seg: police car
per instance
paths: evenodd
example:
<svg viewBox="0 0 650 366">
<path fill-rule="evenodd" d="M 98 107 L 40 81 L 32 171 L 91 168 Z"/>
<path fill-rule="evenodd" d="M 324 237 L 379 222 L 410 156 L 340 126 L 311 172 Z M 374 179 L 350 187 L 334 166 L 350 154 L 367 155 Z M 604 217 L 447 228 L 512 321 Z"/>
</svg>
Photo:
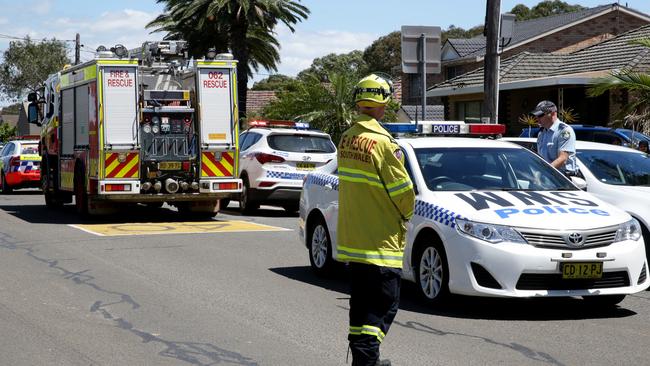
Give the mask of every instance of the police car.
<svg viewBox="0 0 650 366">
<path fill-rule="evenodd" d="M 304 177 L 310 172 L 319 170 L 326 164 L 336 158 L 336 148 L 329 135 L 321 131 L 310 129 L 307 123 L 288 121 L 253 121 L 249 123 L 249 128 L 239 136 L 240 147 L 239 174 L 243 182 L 242 193 L 238 196 L 241 212 L 250 213 L 257 209 L 261 203 L 282 206 L 286 211 L 294 212 L 298 210 L 298 205 Z"/>
<path fill-rule="evenodd" d="M 14 189 L 36 187 L 40 187 L 40 164 L 41 158 L 38 151 L 38 146 L 39 140 L 32 136 L 26 136 L 22 137 L 18 137 L 6 143 L 0 152 L 0 184 L 3 194 L 11 193 Z"/>
<path fill-rule="evenodd" d="M 416 283 L 423 296 L 432 303 L 443 301 L 449 293 L 485 296 L 508 297 L 581 296 L 592 303 L 602 305 L 618 304 L 627 295 L 646 289 L 650 284 L 643 240 L 639 223 L 627 213 L 579 189 L 567 178 L 529 150 L 505 141 L 459 137 L 416 137 L 396 139 L 406 158 L 406 166 L 416 189 L 415 213 L 407 225 L 407 241 L 403 261 L 403 278 Z M 338 204 L 338 179 L 333 162 L 328 171 L 309 174 L 304 185 L 300 203 L 299 237 L 308 249 L 311 267 L 318 273 L 323 274 L 335 269 Z M 443 127 L 447 134 L 461 133 L 486 134 L 499 125 L 466 125 L 458 122 L 458 128 Z"/>
<path fill-rule="evenodd" d="M 646 256 L 650 255 L 650 155 L 627 147 L 584 141 L 576 141 L 578 167 L 585 181 L 584 188 L 593 195 L 626 211 L 640 222 L 642 232 L 646 247 Z M 536 140 L 532 138 L 504 138 L 504 140 L 513 142 L 530 149 L 536 152 Z"/>
</svg>

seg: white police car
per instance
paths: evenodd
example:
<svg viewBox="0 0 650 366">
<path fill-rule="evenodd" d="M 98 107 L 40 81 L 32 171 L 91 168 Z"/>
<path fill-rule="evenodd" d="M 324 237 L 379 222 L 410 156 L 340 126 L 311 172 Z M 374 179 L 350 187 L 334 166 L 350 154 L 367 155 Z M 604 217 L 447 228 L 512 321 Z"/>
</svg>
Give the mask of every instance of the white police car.
<svg viewBox="0 0 650 366">
<path fill-rule="evenodd" d="M 327 163 L 336 158 L 336 148 L 329 135 L 321 131 L 309 129 L 309 125 L 305 123 L 286 121 L 269 121 L 253 121 L 249 123 L 249 128 L 239 136 L 240 147 L 239 174 L 243 181 L 242 193 L 238 197 L 242 213 L 250 213 L 258 208 L 260 204 L 266 204 L 282 206 L 287 211 L 294 212 L 298 210 L 298 203 L 304 178 L 309 172 L 318 171 Z"/>
<path fill-rule="evenodd" d="M 646 256 L 650 255 L 650 155 L 627 147 L 584 141 L 576 141 L 577 157 L 578 166 L 586 184 L 586 190 L 593 195 L 626 211 L 640 222 L 642 232 L 646 247 Z M 536 138 L 504 138 L 504 140 L 513 142 L 536 151 Z"/>
<path fill-rule="evenodd" d="M 639 223 L 628 214 L 577 188 L 564 176 L 528 149 L 503 141 L 453 137 L 420 137 L 397 139 L 405 154 L 407 167 L 416 189 L 415 215 L 407 225 L 407 241 L 403 263 L 403 277 L 416 283 L 425 298 L 434 303 L 442 300 L 450 293 L 472 295 L 510 297 L 581 296 L 595 304 L 612 305 L 621 302 L 625 296 L 646 289 L 650 284 L 643 240 Z M 309 173 L 304 185 L 300 203 L 299 236 L 308 249 L 312 268 L 318 273 L 325 273 L 335 268 L 338 203 L 338 179 L 334 165 L 328 172 Z M 481 125 L 476 128 L 486 134 L 491 127 Z"/>
</svg>

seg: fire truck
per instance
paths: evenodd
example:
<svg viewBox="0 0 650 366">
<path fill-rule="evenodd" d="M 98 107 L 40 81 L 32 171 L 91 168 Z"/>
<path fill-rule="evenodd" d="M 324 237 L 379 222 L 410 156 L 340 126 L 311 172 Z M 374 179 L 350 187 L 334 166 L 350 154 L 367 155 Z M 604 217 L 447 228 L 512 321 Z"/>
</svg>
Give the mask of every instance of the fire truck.
<svg viewBox="0 0 650 366">
<path fill-rule="evenodd" d="M 30 93 L 29 121 L 42 127 L 39 149 L 42 158 L 41 181 L 47 207 L 52 208 L 74 201 L 77 211 L 83 215 L 112 213 L 124 203 L 160 206 L 165 202 L 176 207 L 179 212 L 214 215 L 218 212 L 220 199 L 241 191 L 242 183 L 238 176 L 238 115 L 236 93 L 236 62 L 231 55 L 210 53 L 203 59 L 188 59 L 186 42 L 180 41 L 144 42 L 143 46 L 130 51 L 120 45 L 107 50 L 102 46 L 93 60 L 65 68 L 47 79 L 41 94 Z"/>
</svg>

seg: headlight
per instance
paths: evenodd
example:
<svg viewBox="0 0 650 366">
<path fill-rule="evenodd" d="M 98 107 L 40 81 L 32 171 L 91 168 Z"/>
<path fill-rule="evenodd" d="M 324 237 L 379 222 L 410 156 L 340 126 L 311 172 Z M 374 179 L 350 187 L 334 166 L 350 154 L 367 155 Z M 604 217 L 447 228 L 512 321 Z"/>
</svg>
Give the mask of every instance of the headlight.
<svg viewBox="0 0 650 366">
<path fill-rule="evenodd" d="M 456 218 L 456 224 L 457 230 L 461 233 L 486 241 L 492 243 L 509 242 L 527 244 L 527 242 L 517 231 L 512 228 L 507 226 L 488 224 L 479 223 L 468 220 Z"/>
<path fill-rule="evenodd" d="M 616 233 L 616 236 L 614 242 L 618 242 L 628 240 L 636 241 L 640 239 L 642 235 L 641 233 L 641 229 L 640 225 L 636 219 L 632 218 L 631 220 L 620 225 Z"/>
<path fill-rule="evenodd" d="M 152 129 L 150 124 L 144 124 L 143 127 L 143 131 L 146 133 L 151 133 L 151 131 Z"/>
<path fill-rule="evenodd" d="M 152 130 L 154 134 L 158 134 L 160 132 L 160 128 L 159 125 L 156 124 L 152 126 Z"/>
</svg>

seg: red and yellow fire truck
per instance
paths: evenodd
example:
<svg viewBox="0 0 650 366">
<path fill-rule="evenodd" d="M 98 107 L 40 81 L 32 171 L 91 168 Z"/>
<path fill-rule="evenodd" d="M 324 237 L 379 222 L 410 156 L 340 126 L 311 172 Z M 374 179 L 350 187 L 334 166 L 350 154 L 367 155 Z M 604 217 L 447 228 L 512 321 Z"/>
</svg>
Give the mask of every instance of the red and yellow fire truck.
<svg viewBox="0 0 650 366">
<path fill-rule="evenodd" d="M 236 94 L 236 62 L 229 53 L 198 60 L 187 58 L 186 43 L 181 41 L 145 42 L 141 48 L 129 51 L 122 46 L 99 51 L 95 59 L 63 70 L 49 77 L 40 98 L 35 94 L 30 94 L 29 120 L 42 126 L 39 151 L 42 157 L 41 179 L 47 207 L 56 207 L 74 201 L 80 214 L 99 214 L 112 212 L 122 203 L 141 203 L 156 206 L 166 202 L 182 212 L 216 214 L 220 199 L 241 191 L 241 181 L 237 176 L 238 152 L 238 116 Z"/>
</svg>

